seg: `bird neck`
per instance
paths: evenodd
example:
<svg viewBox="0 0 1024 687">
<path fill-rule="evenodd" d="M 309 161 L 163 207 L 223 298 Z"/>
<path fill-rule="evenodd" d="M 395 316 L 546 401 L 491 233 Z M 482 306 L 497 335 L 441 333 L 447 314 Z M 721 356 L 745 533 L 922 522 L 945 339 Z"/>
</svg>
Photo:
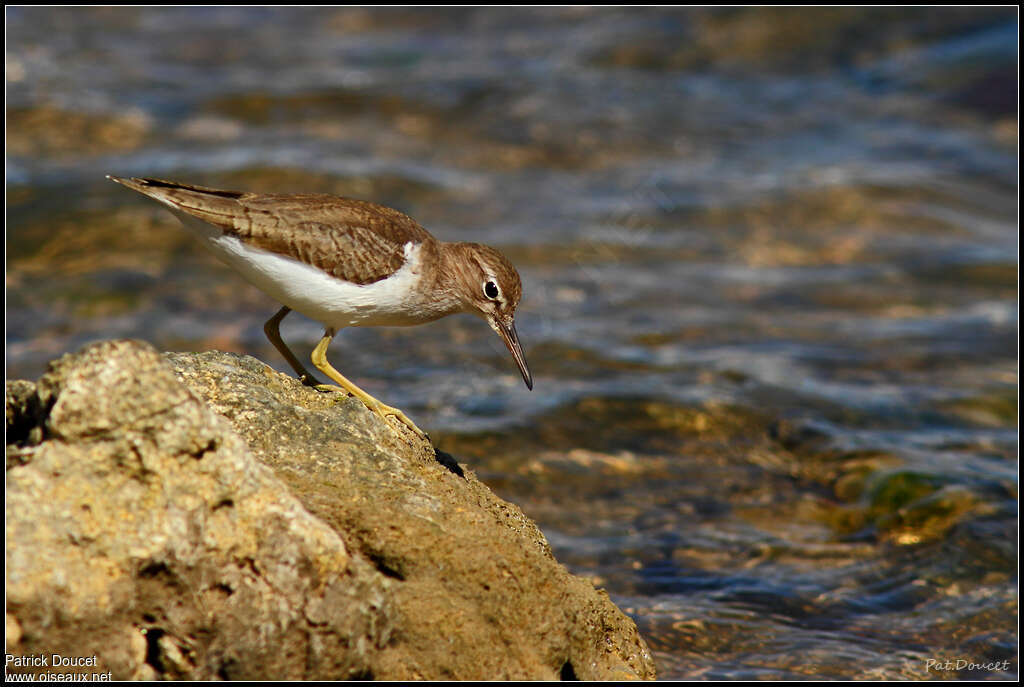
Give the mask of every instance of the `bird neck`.
<svg viewBox="0 0 1024 687">
<path fill-rule="evenodd" d="M 445 299 L 454 308 L 451 312 L 471 311 L 471 302 L 469 297 L 475 287 L 475 274 L 479 269 L 472 257 L 472 244 L 459 242 L 438 242 L 437 246 L 438 256 L 435 288 L 437 292 L 445 294 Z"/>
</svg>

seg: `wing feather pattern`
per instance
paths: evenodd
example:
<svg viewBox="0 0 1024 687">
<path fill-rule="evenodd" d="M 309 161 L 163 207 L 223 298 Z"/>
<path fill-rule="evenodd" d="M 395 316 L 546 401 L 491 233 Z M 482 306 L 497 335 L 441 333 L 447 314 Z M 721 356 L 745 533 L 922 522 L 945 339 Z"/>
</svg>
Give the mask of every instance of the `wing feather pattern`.
<svg viewBox="0 0 1024 687">
<path fill-rule="evenodd" d="M 360 285 L 370 284 L 386 278 L 405 263 L 404 245 L 436 241 L 433 237 L 414 220 L 399 211 L 369 202 L 321 194 L 262 194 L 234 192 L 155 179 L 134 178 L 128 179 L 110 176 L 112 180 L 202 220 L 256 247 L 313 265 L 337 278 Z"/>
</svg>

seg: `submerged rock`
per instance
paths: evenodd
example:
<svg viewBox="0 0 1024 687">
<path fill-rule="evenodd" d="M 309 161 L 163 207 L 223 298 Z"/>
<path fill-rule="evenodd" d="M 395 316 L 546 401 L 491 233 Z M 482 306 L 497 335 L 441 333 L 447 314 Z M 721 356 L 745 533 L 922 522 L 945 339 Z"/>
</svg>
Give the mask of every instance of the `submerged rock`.
<svg viewBox="0 0 1024 687">
<path fill-rule="evenodd" d="M 316 392 L 252 359 L 227 353 L 160 354 L 142 343 L 119 341 L 96 344 L 55 361 L 38 383 L 10 382 L 7 387 L 6 591 L 8 653 L 97 657 L 95 672 L 111 672 L 114 679 L 166 678 L 183 679 L 613 679 L 654 677 L 653 661 L 633 622 L 587 581 L 570 575 L 554 558 L 542 533 L 517 507 L 498 498 L 468 470 L 402 428 L 389 426 L 351 397 Z"/>
</svg>

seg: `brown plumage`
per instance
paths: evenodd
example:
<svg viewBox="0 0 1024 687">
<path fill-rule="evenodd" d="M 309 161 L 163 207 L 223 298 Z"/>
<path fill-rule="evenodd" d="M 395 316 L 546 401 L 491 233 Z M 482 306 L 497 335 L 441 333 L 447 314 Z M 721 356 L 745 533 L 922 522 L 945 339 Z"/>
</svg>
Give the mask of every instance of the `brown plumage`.
<svg viewBox="0 0 1024 687">
<path fill-rule="evenodd" d="M 110 178 L 168 206 L 199 234 L 219 257 L 285 306 L 264 326 L 269 339 L 305 381 L 313 379 L 280 338 L 277 325 L 292 308 L 323 322 L 327 333 L 314 353 L 316 366 L 383 415 L 400 415 L 399 411 L 383 405 L 351 384 L 330 367 L 323 355 L 326 345 L 340 326 L 416 325 L 458 312 L 470 312 L 484 319 L 501 337 L 516 360 L 528 388 L 533 384 L 515 330 L 514 317 L 522 292 L 519 273 L 499 251 L 481 244 L 441 242 L 403 212 L 369 202 L 319 194 L 263 194 L 229 191 L 151 178 Z"/>
<path fill-rule="evenodd" d="M 404 264 L 403 246 L 410 241 L 417 244 L 436 240 L 412 218 L 396 210 L 370 202 L 320 194 L 264 194 L 235 192 L 148 178 L 121 179 L 112 177 L 114 181 L 169 204 L 256 247 L 310 264 L 337 278 L 360 285 L 373 283 L 389 276 Z"/>
</svg>

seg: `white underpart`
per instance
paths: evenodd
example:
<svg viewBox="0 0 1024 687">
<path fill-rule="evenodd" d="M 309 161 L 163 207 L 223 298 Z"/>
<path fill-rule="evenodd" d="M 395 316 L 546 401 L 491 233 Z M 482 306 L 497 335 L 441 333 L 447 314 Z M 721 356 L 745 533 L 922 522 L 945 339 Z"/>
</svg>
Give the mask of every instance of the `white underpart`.
<svg viewBox="0 0 1024 687">
<path fill-rule="evenodd" d="M 248 281 L 281 303 L 329 327 L 339 329 L 349 326 L 402 326 L 418 324 L 435 319 L 438 315 L 431 313 L 417 298 L 421 274 L 420 245 L 409 242 L 404 245 L 405 264 L 388 278 L 366 285 L 360 285 L 338 279 L 316 268 L 289 257 L 250 246 L 236 237 L 224 235 L 217 228 L 180 211 L 174 211 L 185 226 L 198 235 L 216 256 L 233 268 Z"/>
</svg>

